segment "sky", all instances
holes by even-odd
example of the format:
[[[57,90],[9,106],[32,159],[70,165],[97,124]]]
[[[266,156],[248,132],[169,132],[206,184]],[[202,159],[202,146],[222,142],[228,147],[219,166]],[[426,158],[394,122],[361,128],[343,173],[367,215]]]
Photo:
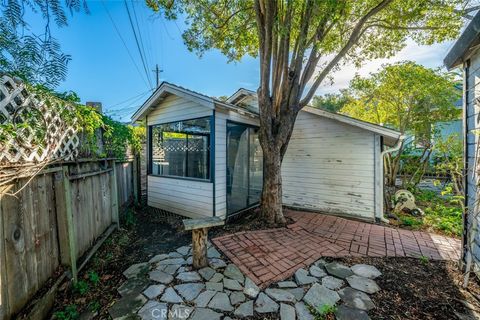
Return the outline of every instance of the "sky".
[[[211,96],[227,96],[233,93],[240,87],[257,90],[259,75],[258,61],[250,57],[245,57],[239,62],[231,63],[220,53],[213,50],[200,57],[188,50],[181,39],[181,33],[185,26],[184,21],[166,21],[155,14],[141,1],[127,0],[133,23],[137,29],[136,15],[140,32],[137,37],[145,58],[145,67],[141,60],[124,1],[106,0],[102,1],[88,1],[89,13],[75,13],[69,17],[69,26],[59,29],[53,27],[52,32],[62,45],[62,50],[71,56],[67,79],[59,86],[58,91],[72,90],[78,94],[83,102],[92,101],[101,102],[105,113],[120,121],[128,121],[131,115],[150,94],[155,86],[155,67],[157,63],[162,71],[160,75],[160,81],[168,81]],[[377,70],[385,63],[407,60],[412,60],[431,68],[441,67],[443,59],[453,43],[448,42],[428,47],[410,43],[393,58],[370,61],[358,70],[351,66],[345,66],[338,72],[333,75],[334,83],[327,83],[319,89],[318,94],[332,93],[346,87],[355,74],[367,75]],[[42,26],[42,21],[38,16],[31,26]]]

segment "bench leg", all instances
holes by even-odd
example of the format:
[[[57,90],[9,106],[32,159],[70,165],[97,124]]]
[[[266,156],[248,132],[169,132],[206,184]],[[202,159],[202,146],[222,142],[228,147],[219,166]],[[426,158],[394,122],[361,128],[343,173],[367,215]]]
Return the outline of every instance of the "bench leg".
[[[200,228],[192,230],[192,239],[193,261],[193,268],[198,269],[208,266],[207,253],[207,248],[208,228]]]

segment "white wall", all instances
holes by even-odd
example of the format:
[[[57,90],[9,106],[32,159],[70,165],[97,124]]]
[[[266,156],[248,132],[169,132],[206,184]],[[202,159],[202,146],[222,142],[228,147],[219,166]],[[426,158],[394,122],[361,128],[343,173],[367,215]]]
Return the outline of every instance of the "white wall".
[[[339,214],[351,215],[373,220],[375,216],[375,149],[376,134],[303,111],[298,116],[285,158],[282,165],[283,195],[283,203],[289,206]]]
[[[208,182],[153,176],[149,175],[147,181],[147,201],[149,206],[165,210],[193,218],[213,215],[213,183]],[[147,121],[148,125],[158,124],[209,116],[213,115],[213,110],[180,97],[171,95],[163,100],[156,109],[152,110],[147,116]]]

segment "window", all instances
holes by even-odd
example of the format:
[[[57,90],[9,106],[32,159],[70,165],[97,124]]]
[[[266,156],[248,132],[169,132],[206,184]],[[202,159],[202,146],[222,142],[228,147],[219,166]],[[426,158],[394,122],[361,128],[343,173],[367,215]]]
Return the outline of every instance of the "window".
[[[183,177],[210,180],[210,137],[211,119],[208,117],[151,126],[151,147],[150,152],[151,174],[155,175]]]

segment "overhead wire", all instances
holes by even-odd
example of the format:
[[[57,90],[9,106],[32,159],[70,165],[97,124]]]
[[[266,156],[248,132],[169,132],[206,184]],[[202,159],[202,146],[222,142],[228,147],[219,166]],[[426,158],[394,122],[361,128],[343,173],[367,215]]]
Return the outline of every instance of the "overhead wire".
[[[152,88],[153,88],[150,76],[146,63],[139,41],[133,22],[129,8],[126,0],[124,0],[125,7],[129,18],[129,22],[133,32],[135,40],[136,46],[138,50],[142,63],[143,67],[149,83],[151,89]]]
[[[131,60],[140,76],[142,80],[147,86],[148,87],[149,86],[147,82],[140,71],[140,70],[133,57],[126,43],[119,30],[106,5],[105,4],[104,0],[101,0],[103,6],[106,11],[109,18],[115,30],[127,52]]]

